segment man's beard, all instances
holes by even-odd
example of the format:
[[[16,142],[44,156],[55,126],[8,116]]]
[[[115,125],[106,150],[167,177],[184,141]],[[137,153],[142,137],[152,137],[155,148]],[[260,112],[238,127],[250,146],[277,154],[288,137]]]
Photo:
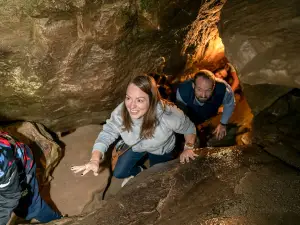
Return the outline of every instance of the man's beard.
[[[208,102],[206,101],[210,98],[201,98],[197,97],[197,100],[202,103]]]

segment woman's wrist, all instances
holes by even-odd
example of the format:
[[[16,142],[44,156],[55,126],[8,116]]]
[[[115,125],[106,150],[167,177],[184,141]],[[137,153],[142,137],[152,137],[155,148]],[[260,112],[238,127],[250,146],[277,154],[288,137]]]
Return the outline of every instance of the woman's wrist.
[[[189,134],[185,135],[185,141],[184,150],[191,150],[195,148],[196,136],[196,134]]]
[[[100,161],[103,157],[103,153],[101,151],[95,150],[97,151],[93,151],[92,154],[90,161],[96,161],[100,162]]]
[[[187,150],[191,150],[195,148],[195,143],[190,142],[186,142],[184,146],[184,149]]]

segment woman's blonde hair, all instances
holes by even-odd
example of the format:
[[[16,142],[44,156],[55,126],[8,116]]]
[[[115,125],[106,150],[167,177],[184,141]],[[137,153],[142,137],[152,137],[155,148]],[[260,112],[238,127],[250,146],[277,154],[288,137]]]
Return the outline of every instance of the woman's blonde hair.
[[[134,84],[149,96],[149,108],[143,117],[143,120],[140,133],[140,138],[142,138],[149,139],[153,137],[155,129],[159,123],[159,121],[157,113],[157,108],[158,104],[161,104],[164,109],[164,106],[161,97],[154,79],[151,77],[147,75],[141,75],[134,77],[129,83],[127,87],[131,84]],[[122,113],[123,124],[124,130],[128,132],[133,130],[132,129],[132,120],[127,109],[125,104],[123,104]]]

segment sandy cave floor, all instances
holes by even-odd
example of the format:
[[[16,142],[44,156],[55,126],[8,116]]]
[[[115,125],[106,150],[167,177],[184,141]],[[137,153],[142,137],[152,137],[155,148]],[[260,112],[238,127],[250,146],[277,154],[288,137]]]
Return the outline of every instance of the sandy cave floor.
[[[54,171],[50,191],[51,198],[60,212],[64,214],[68,214],[70,216],[80,214],[86,204],[92,200],[93,193],[103,191],[107,183],[107,180],[109,176],[109,169],[105,168],[98,176],[94,176],[91,172],[82,177],[79,173],[75,174],[70,170],[71,166],[78,165],[82,165],[90,160],[91,150],[95,140],[102,128],[100,125],[90,125],[88,126],[80,127],[74,132],[61,138],[61,141],[66,145],[65,150],[65,155]]]

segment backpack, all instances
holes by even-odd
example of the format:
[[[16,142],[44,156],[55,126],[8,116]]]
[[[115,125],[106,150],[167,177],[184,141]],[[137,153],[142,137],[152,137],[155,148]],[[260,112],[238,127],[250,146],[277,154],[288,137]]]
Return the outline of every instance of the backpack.
[[[19,176],[19,181],[22,186],[26,184],[27,180],[27,174],[32,174],[35,170],[35,165],[32,152],[28,146],[21,142],[17,141],[6,132],[0,131],[0,187],[10,184],[7,182],[14,172],[17,171]]]
[[[6,182],[15,170],[16,166],[15,152],[15,148],[12,142],[14,142],[8,134],[4,132],[0,132],[0,183],[0,187],[6,187],[4,186],[9,184],[4,182],[5,180]]]

